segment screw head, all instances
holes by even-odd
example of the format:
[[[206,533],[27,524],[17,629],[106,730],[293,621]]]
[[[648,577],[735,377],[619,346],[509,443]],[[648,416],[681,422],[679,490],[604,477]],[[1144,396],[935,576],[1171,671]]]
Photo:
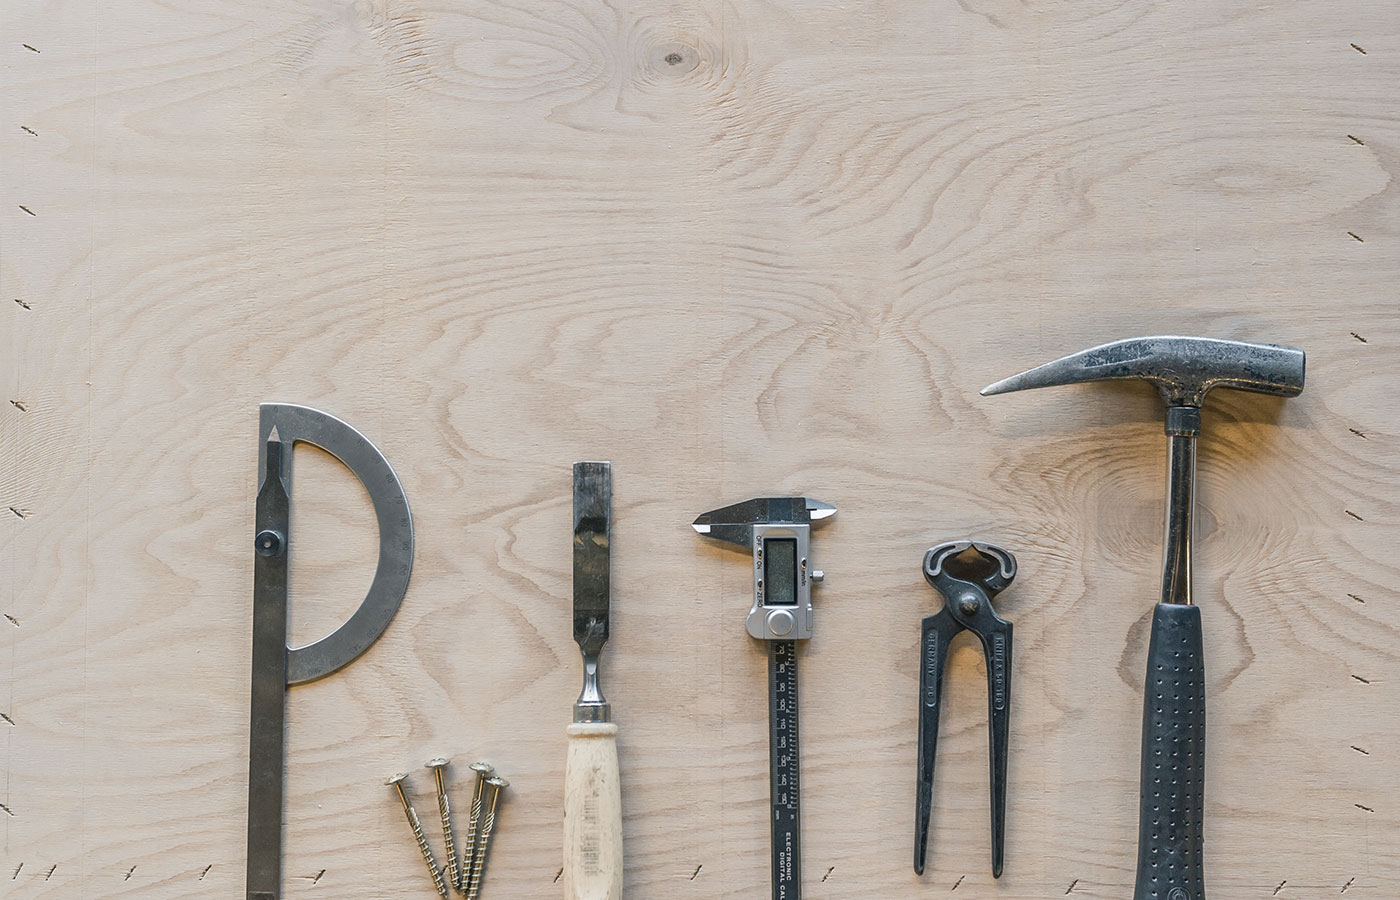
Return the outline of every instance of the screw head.
[[[971,617],[977,614],[980,609],[980,599],[969,595],[966,595],[959,599],[959,611],[965,616]]]
[[[439,769],[445,767],[449,764],[449,760],[445,758],[434,758],[425,763],[425,767],[432,769]]]
[[[495,771],[493,766],[484,762],[475,762],[470,765],[470,769],[478,774],[479,777],[486,778],[493,776]]]
[[[385,783],[387,785],[397,785],[403,782],[407,777],[407,772],[400,772],[389,778]]]
[[[505,779],[498,776],[493,776],[486,779],[486,782],[496,788],[498,792],[502,791],[509,786],[509,782]]]

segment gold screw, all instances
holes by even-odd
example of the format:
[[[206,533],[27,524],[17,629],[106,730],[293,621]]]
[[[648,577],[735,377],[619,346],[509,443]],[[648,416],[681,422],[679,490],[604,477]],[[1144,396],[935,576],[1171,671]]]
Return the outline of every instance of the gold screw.
[[[407,773],[399,773],[387,780],[386,784],[393,786],[397,792],[422,855],[431,875],[438,893],[445,900],[449,896],[448,891],[423,832],[417,815],[409,801],[404,790],[403,783],[407,777]]]
[[[434,758],[425,764],[434,774],[438,805],[444,837],[448,881],[453,888],[460,892],[465,888],[459,868],[449,800],[445,787],[443,769],[450,763],[446,758]]]
[[[486,859],[495,823],[496,812],[501,796],[508,784],[505,779],[493,776],[484,780],[493,787],[489,807],[484,816],[481,828],[481,843],[480,848],[473,857],[471,868],[468,874],[468,883],[466,895],[467,900],[477,900],[479,893]]]
[[[466,888],[477,850],[477,839],[481,817],[484,786],[487,779],[494,776],[495,771],[492,766],[484,762],[475,762],[470,767],[476,776],[470,810],[467,830],[462,851],[463,863],[461,873],[463,885]]]

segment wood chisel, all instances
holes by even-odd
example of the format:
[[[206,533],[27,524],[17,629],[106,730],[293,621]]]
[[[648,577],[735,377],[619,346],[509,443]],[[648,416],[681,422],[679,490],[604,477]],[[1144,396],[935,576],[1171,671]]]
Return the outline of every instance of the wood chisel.
[[[286,687],[321,679],[353,661],[381,635],[401,604],[411,572],[414,548],[411,514],[399,479],[381,453],[364,436],[340,419],[310,407],[266,402],[260,406],[260,479],[255,510],[253,619],[246,900],[276,900],[280,899]],[[339,459],[363,484],[374,508],[379,532],[378,563],[370,588],[356,612],[334,632],[304,647],[287,647],[287,602],[293,445],[299,441],[317,446]]]
[[[812,524],[827,519],[837,511],[834,506],[806,497],[756,498],[700,515],[691,525],[698,533],[751,551],[754,601],[746,619],[746,630],[751,637],[769,643],[770,780],[772,887],[773,900],[801,900],[800,808],[800,767],[798,751],[798,711],[797,642],[812,637],[811,584],[823,581],[823,573],[810,566],[809,539]]]
[[[568,731],[568,744],[565,775],[563,879],[565,900],[620,900],[622,893],[623,849],[620,780],[616,741],[617,731],[599,684],[599,657],[609,634],[610,576],[611,468],[608,462],[576,462],[573,468],[573,630],[583,658],[584,682]]]

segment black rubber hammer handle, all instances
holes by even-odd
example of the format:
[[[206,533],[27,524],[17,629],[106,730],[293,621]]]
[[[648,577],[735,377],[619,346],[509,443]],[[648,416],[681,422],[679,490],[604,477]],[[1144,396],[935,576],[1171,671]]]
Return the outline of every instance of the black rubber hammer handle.
[[[1149,648],[1144,706],[1137,885],[1133,900],[1204,900],[1204,881],[1202,868],[1205,741],[1205,691],[1200,608],[1192,605],[1158,604],[1154,610]]]

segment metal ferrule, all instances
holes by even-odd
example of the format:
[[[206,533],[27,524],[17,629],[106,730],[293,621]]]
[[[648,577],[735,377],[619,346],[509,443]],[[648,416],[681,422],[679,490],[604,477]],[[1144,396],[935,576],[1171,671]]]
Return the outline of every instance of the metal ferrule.
[[[1167,418],[1168,445],[1164,559],[1161,603],[1191,605],[1191,593],[1191,548],[1193,533],[1195,471],[1200,417],[1199,409],[1191,407],[1169,407]]]
[[[584,680],[582,692],[574,708],[573,720],[575,723],[598,722],[604,723],[610,721],[610,706],[603,696],[599,682],[599,671],[598,657],[584,653],[583,658]]]

